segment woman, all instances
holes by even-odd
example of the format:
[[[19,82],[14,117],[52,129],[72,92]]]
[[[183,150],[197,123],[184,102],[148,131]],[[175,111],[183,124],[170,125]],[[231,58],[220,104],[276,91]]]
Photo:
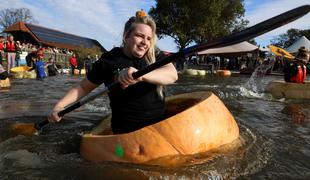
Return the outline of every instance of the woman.
[[[155,46],[157,38],[156,35],[156,26],[153,20],[144,13],[136,13],[136,17],[132,17],[126,22],[123,35],[123,45],[117,48],[113,48],[110,52],[103,54],[101,58],[95,62],[92,69],[84,80],[78,85],[70,90],[55,106],[52,113],[49,117],[49,121],[53,122],[57,122],[62,119],[56,114],[66,106],[78,100],[86,95],[96,87],[103,83],[107,85],[116,81],[120,82],[121,87],[113,89],[113,91],[109,92],[110,104],[112,111],[112,117],[111,124],[113,133],[127,133],[157,122],[162,119],[165,111],[164,95],[162,91],[162,86],[174,83],[178,78],[176,68],[170,63],[161,67],[137,79],[133,79],[132,74],[137,71],[155,62]]]

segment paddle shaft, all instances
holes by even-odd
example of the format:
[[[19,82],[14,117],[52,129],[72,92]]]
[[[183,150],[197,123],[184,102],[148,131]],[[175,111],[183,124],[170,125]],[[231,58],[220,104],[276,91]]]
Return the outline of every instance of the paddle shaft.
[[[171,62],[178,59],[202,50],[213,48],[222,47],[242,42],[253,38],[275,29],[291,22],[307,14],[310,10],[310,5],[304,5],[291,10],[269,19],[241,31],[220,39],[213,41],[192,46],[188,48],[183,49],[178,52],[164,58],[148,66],[143,69],[133,73],[133,78],[136,79],[150,72]],[[63,110],[58,113],[58,116],[62,117],[66,114],[80,107],[86,103],[94,99],[100,95],[105,93],[109,90],[111,90],[121,84],[119,82],[115,82],[102,89],[70,105]],[[35,123],[35,127],[38,131],[44,126],[49,123],[48,119]]]

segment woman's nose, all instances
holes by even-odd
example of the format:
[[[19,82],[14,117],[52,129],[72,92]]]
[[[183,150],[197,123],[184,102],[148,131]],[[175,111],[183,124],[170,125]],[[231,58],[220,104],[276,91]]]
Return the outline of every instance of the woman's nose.
[[[143,37],[141,43],[144,44],[146,44],[146,39],[144,38]]]

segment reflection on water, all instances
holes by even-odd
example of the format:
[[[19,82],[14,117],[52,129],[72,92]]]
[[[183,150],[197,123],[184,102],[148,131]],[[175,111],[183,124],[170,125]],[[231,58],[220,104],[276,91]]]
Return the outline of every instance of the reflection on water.
[[[109,103],[107,96],[102,96],[77,110],[68,114],[60,124],[49,124],[39,136],[34,135],[28,136],[20,135],[10,128],[12,124],[21,123],[32,123],[45,118],[56,101],[73,85],[82,77],[61,76],[49,78],[44,81],[28,80],[12,80],[12,87],[7,90],[0,90],[0,179],[125,179],[233,179],[239,177],[247,178],[278,179],[282,178],[305,179],[310,176],[310,144],[309,123],[310,104],[306,101],[277,100],[271,98],[268,94],[252,95],[248,89],[243,87],[249,78],[248,76],[237,75],[227,78],[214,76],[198,77],[191,77],[181,76],[177,84],[167,87],[167,95],[204,90],[210,90],[220,97],[237,121],[240,128],[240,137],[236,142],[209,152],[188,156],[173,157],[165,162],[174,162],[169,165],[158,166],[140,165],[108,162],[99,164],[85,161],[79,154],[80,133],[90,129],[99,123],[100,119],[110,112]],[[277,77],[267,76],[263,82],[265,84],[274,79],[283,77]]]
[[[282,112],[291,116],[291,120],[295,123],[297,124],[301,124],[305,123],[307,118],[305,112],[304,114],[302,105],[298,104],[290,104],[288,105],[284,108],[283,108]]]

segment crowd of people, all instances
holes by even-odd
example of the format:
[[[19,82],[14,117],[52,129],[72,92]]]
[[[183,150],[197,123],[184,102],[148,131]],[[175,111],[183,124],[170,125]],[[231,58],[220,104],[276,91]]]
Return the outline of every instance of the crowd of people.
[[[90,55],[84,60],[85,62],[83,67],[79,65],[75,55],[72,50],[62,49],[55,47],[39,47],[30,43],[20,43],[20,41],[15,41],[13,35],[8,35],[7,39],[1,38],[0,41],[0,63],[1,69],[9,75],[12,68],[17,67],[21,65],[26,65],[32,67],[29,71],[35,70],[38,79],[42,79],[47,76],[54,76],[60,73],[67,73],[68,70],[63,69],[61,65],[56,63],[53,54],[64,54],[71,57],[68,62],[71,67],[72,73],[73,75],[75,69],[79,69],[79,74],[81,74],[81,69],[85,68],[87,74],[91,67],[94,60],[90,58]],[[23,64],[21,61],[21,55],[26,51],[26,57],[24,57],[25,61]],[[6,66],[4,66],[3,59],[6,59]],[[43,56],[49,53],[50,57]],[[45,69],[47,69],[47,74],[45,73]]]

